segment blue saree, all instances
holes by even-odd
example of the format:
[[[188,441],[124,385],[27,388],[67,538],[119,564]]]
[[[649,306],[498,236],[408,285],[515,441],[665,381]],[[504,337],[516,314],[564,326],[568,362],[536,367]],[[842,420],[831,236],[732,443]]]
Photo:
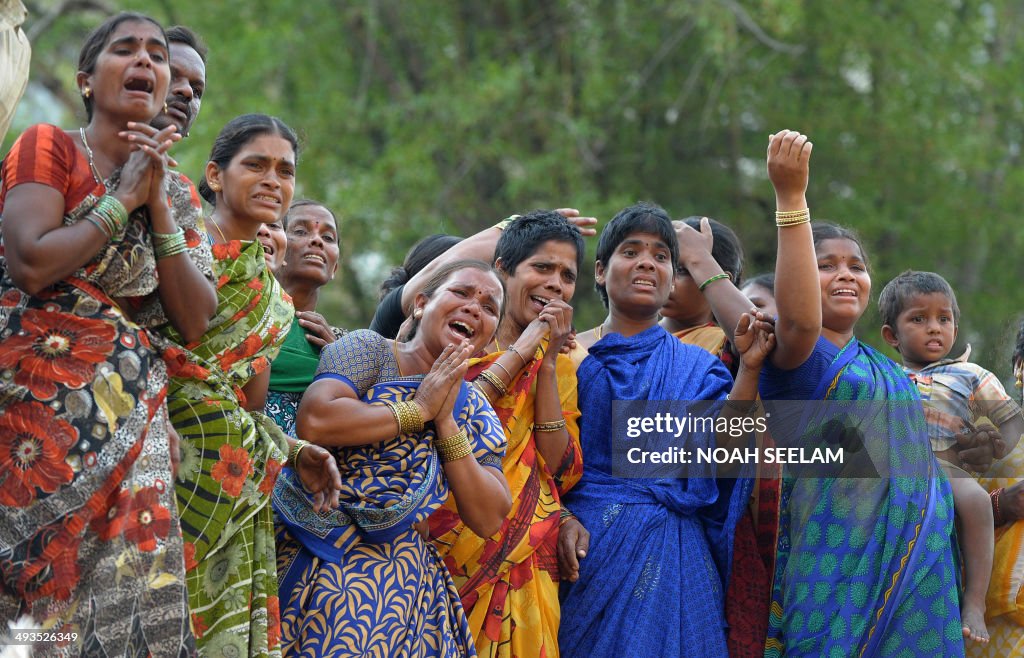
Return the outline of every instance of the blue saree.
[[[735,525],[746,506],[752,483],[750,479],[626,479],[612,476],[612,400],[724,400],[733,380],[720,360],[699,347],[683,344],[658,325],[630,338],[612,333],[594,345],[578,370],[582,446],[586,461],[583,477],[562,501],[592,534],[588,556],[580,561],[579,581],[564,586],[559,644],[563,658],[578,656],[727,656],[724,613],[724,598]],[[705,446],[714,445],[712,436],[702,436]]]
[[[807,400],[825,400],[828,404],[806,405],[796,433],[776,433],[775,437],[799,436],[793,446],[813,446],[826,440],[819,429],[832,417],[843,415],[860,423],[862,446],[880,468],[880,477],[798,477],[784,471],[777,562],[765,656],[923,656],[964,656],[955,570],[951,544],[953,505],[950,487],[932,456],[916,387],[890,359],[854,339],[840,351],[822,337],[807,364],[794,372],[767,368],[762,377],[762,395],[767,399],[798,395]]]
[[[432,428],[415,435],[404,435],[371,445],[334,449],[342,479],[341,508],[320,515],[314,512],[297,476],[289,468],[282,471],[272,498],[278,521],[277,543],[283,650],[289,656],[350,656],[379,655],[409,657],[476,656],[459,593],[436,550],[412,526],[442,506],[450,492],[433,441]],[[388,376],[390,351],[367,357],[364,331],[350,333],[324,350],[319,377],[330,376],[350,384],[366,403],[398,402],[413,397],[423,377]],[[453,416],[467,429],[479,463],[500,468],[505,442],[502,426],[487,401],[473,386],[463,383]],[[380,357],[382,378],[365,389],[366,380],[344,371],[354,358],[363,364]],[[323,367],[333,360],[342,364],[341,372]]]

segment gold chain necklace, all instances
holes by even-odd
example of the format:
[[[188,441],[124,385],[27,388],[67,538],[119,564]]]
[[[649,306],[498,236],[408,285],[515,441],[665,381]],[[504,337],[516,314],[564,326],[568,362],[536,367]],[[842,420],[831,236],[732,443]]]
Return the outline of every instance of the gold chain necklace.
[[[399,376],[403,377],[405,376],[402,370],[399,357],[398,342],[397,340],[393,340],[392,343],[393,354],[396,362],[396,366],[398,370]]]
[[[225,236],[222,230],[216,220],[211,217],[211,223],[218,233],[222,239],[223,243],[227,244],[229,242]]]
[[[87,156],[90,169],[95,180],[99,184],[103,184],[103,180],[96,167],[94,161],[94,155],[86,137],[85,127],[80,127],[80,134]]]

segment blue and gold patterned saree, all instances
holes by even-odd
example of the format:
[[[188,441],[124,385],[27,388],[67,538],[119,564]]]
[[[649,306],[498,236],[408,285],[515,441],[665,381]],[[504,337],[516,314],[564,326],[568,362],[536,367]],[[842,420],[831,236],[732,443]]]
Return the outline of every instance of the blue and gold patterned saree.
[[[403,435],[370,445],[334,449],[343,483],[340,508],[320,515],[314,512],[299,480],[289,468],[283,471],[273,495],[278,518],[278,565],[282,614],[282,644],[287,655],[318,656],[476,656],[457,589],[435,549],[412,527],[443,505],[450,491],[433,443],[433,428],[417,434]],[[324,349],[319,377],[333,377],[349,384],[368,403],[397,402],[412,398],[423,378],[398,376],[386,344],[357,330]],[[501,425],[486,399],[473,387],[464,383],[453,412],[458,424],[467,428],[478,462],[499,468],[506,441]],[[373,377],[366,377],[367,348],[377,353],[369,358]]]

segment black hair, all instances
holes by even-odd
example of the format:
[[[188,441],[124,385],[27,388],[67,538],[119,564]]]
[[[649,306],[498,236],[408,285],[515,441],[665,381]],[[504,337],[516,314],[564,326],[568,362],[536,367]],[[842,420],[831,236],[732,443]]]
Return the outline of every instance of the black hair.
[[[603,229],[599,237],[595,259],[606,268],[611,257],[617,247],[632,234],[645,233],[656,235],[669,246],[673,276],[676,272],[679,258],[677,237],[670,218],[664,209],[654,204],[639,202],[618,212]],[[605,286],[595,282],[595,287],[606,309],[608,308],[608,294]]]
[[[174,43],[182,44],[195,50],[205,65],[207,61],[208,48],[201,38],[194,31],[187,27],[182,25],[176,25],[166,29],[165,34],[169,44]]]
[[[917,295],[936,293],[943,294],[949,299],[953,312],[955,323],[959,324],[960,312],[954,291],[948,282],[941,276],[936,273],[906,270],[887,283],[880,293],[879,300],[879,309],[883,325],[888,325],[895,330],[898,317],[905,309],[911,298]]]
[[[775,275],[773,271],[772,272],[759,274],[744,281],[741,287],[759,286],[771,292],[774,297],[775,290]]]
[[[463,239],[459,237],[445,234],[433,234],[422,239],[411,247],[405,257],[403,264],[392,269],[387,277],[380,285],[378,301],[383,299],[390,291],[404,284],[435,259]]]
[[[738,288],[741,284],[743,265],[743,251],[738,237],[734,231],[726,225],[712,218],[708,218],[713,238],[712,257],[725,272],[729,274],[734,285]],[[689,216],[682,221],[699,232],[702,216]]]
[[[501,287],[502,299],[498,314],[498,326],[501,322],[505,310],[507,293],[503,279],[494,267],[484,261],[475,259],[461,259],[446,264],[439,268],[426,283],[420,293],[430,299],[437,291],[455,272],[465,269],[475,269],[495,275]],[[407,341],[414,338],[420,322],[420,318],[413,317],[405,339]]]
[[[514,220],[503,230],[495,248],[495,261],[501,258],[501,269],[509,276],[513,276],[516,269],[522,262],[533,255],[547,241],[559,241],[572,245],[576,251],[577,272],[581,269],[585,250],[583,239],[579,229],[556,211],[538,209],[521,216]]]
[[[816,249],[822,241],[833,239],[846,239],[856,243],[861,253],[861,257],[866,267],[869,265],[867,255],[860,237],[853,230],[828,222],[816,221],[812,223],[812,235],[813,243]]]
[[[324,203],[308,198],[303,198],[292,202],[288,210],[282,218],[282,228],[287,229],[287,225],[294,210],[301,207],[313,206],[322,208],[328,212],[334,221],[336,226],[338,225],[338,219],[334,212]]]
[[[260,113],[252,113],[238,116],[227,123],[217,136],[208,161],[215,163],[220,170],[224,170],[235,156],[244,146],[257,137],[267,134],[277,135],[289,141],[297,159],[299,151],[298,140],[294,131],[279,118]],[[198,188],[199,194],[213,206],[216,202],[216,195],[210,187],[204,176],[200,181]]]
[[[151,17],[137,12],[121,12],[105,20],[87,36],[79,55],[78,70],[91,75],[95,70],[95,66],[98,59],[113,33],[122,23],[130,21],[149,22],[157,27],[163,36],[166,44],[168,38],[161,24]],[[87,118],[91,122],[93,110],[93,97],[82,94],[82,99],[86,110]]]

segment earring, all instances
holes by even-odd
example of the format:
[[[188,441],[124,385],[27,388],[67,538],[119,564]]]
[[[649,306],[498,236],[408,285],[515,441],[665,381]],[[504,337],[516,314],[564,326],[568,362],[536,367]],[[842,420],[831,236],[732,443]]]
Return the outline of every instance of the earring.
[[[165,114],[169,112],[169,108],[167,102],[166,104],[166,100],[163,105],[163,111]]]
[[[1024,378],[1022,378],[1022,375],[1019,371],[1016,375],[1016,387],[1019,389],[1024,389]]]
[[[220,192],[221,190],[221,185],[218,183],[214,182],[209,184],[210,189],[214,192]]]
[[[83,89],[82,94],[85,99],[89,99],[91,97],[92,93],[92,92],[91,88],[87,86]]]
[[[419,320],[422,316],[423,312],[422,309],[416,309],[414,312],[413,317],[414,319]]]

